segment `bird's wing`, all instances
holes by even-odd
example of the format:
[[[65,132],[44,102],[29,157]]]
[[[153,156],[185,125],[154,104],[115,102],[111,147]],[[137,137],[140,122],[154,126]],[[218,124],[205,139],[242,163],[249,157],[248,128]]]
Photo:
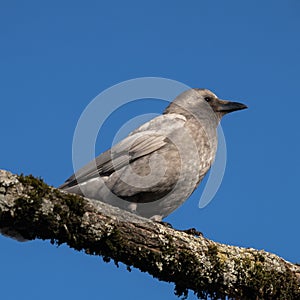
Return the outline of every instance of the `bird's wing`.
[[[174,114],[170,115],[163,115],[153,119],[132,132],[129,136],[102,154],[79,170],[67,180],[64,184],[59,187],[61,189],[73,186],[99,176],[107,176],[127,165],[136,159],[154,152],[163,147],[168,141],[166,137],[170,132],[184,126],[185,118],[180,115]]]

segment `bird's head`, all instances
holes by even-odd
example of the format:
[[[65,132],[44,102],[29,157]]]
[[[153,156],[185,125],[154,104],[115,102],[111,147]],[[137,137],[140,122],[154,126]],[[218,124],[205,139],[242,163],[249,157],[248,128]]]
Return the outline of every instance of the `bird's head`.
[[[177,96],[174,100],[166,109],[164,113],[180,113],[187,116],[191,115],[195,115],[198,119],[207,118],[209,115],[219,121],[226,114],[235,111],[245,109],[248,107],[242,103],[219,99],[214,93],[207,89],[194,88],[186,91]]]
[[[234,102],[226,100],[222,100],[217,97],[214,93],[207,89],[193,89],[196,90],[202,97],[210,106],[214,112],[220,115],[220,117],[221,117],[228,113],[239,110],[245,109],[248,107],[247,106],[243,104],[238,102]]]

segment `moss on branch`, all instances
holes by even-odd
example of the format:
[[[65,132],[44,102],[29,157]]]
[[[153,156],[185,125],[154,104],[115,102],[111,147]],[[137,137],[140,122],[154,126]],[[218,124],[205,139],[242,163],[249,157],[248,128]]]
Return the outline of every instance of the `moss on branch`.
[[[164,226],[103,203],[63,192],[47,185],[42,180],[32,176],[14,175],[6,171],[0,171],[0,233],[18,239],[49,239],[51,243],[59,245],[65,243],[79,251],[83,250],[86,254],[102,256],[105,261],[114,260],[117,265],[120,261],[129,267],[134,267],[150,274],[157,279],[175,283],[175,293],[179,296],[186,296],[190,289],[200,298],[205,299],[209,296],[213,299],[300,299],[300,266],[289,262],[273,254],[260,250],[229,246],[214,242],[201,236],[197,237]]]

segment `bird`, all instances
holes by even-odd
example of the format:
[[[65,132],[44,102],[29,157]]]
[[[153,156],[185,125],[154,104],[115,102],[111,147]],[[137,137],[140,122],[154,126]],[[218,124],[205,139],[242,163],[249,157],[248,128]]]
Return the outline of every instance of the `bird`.
[[[58,188],[67,192],[76,194],[107,203],[145,218],[160,222],[185,202],[201,182],[213,163],[216,155],[217,145],[217,127],[223,116],[234,111],[246,109],[246,104],[219,99],[212,91],[202,88],[192,88],[181,93],[168,105],[162,114],[150,120],[133,131],[125,138],[108,150],[101,154],[70,177]]]

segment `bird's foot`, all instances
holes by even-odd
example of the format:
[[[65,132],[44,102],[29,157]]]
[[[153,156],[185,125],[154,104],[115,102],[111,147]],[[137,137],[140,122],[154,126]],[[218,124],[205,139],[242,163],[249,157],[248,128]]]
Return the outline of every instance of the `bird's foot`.
[[[155,221],[158,223],[168,228],[174,229],[172,225],[168,222],[162,221]]]
[[[162,221],[155,221],[158,223],[165,226],[165,227],[173,229],[180,232],[184,232],[190,235],[196,236],[197,237],[201,237],[199,236],[203,237],[203,233],[199,231],[194,228],[187,229],[185,230],[175,229],[170,223]]]
[[[199,236],[203,237],[203,233],[199,231],[194,228],[189,228],[191,229],[182,230],[178,230],[178,231],[184,232],[190,235],[196,236],[197,237],[201,237]]]

